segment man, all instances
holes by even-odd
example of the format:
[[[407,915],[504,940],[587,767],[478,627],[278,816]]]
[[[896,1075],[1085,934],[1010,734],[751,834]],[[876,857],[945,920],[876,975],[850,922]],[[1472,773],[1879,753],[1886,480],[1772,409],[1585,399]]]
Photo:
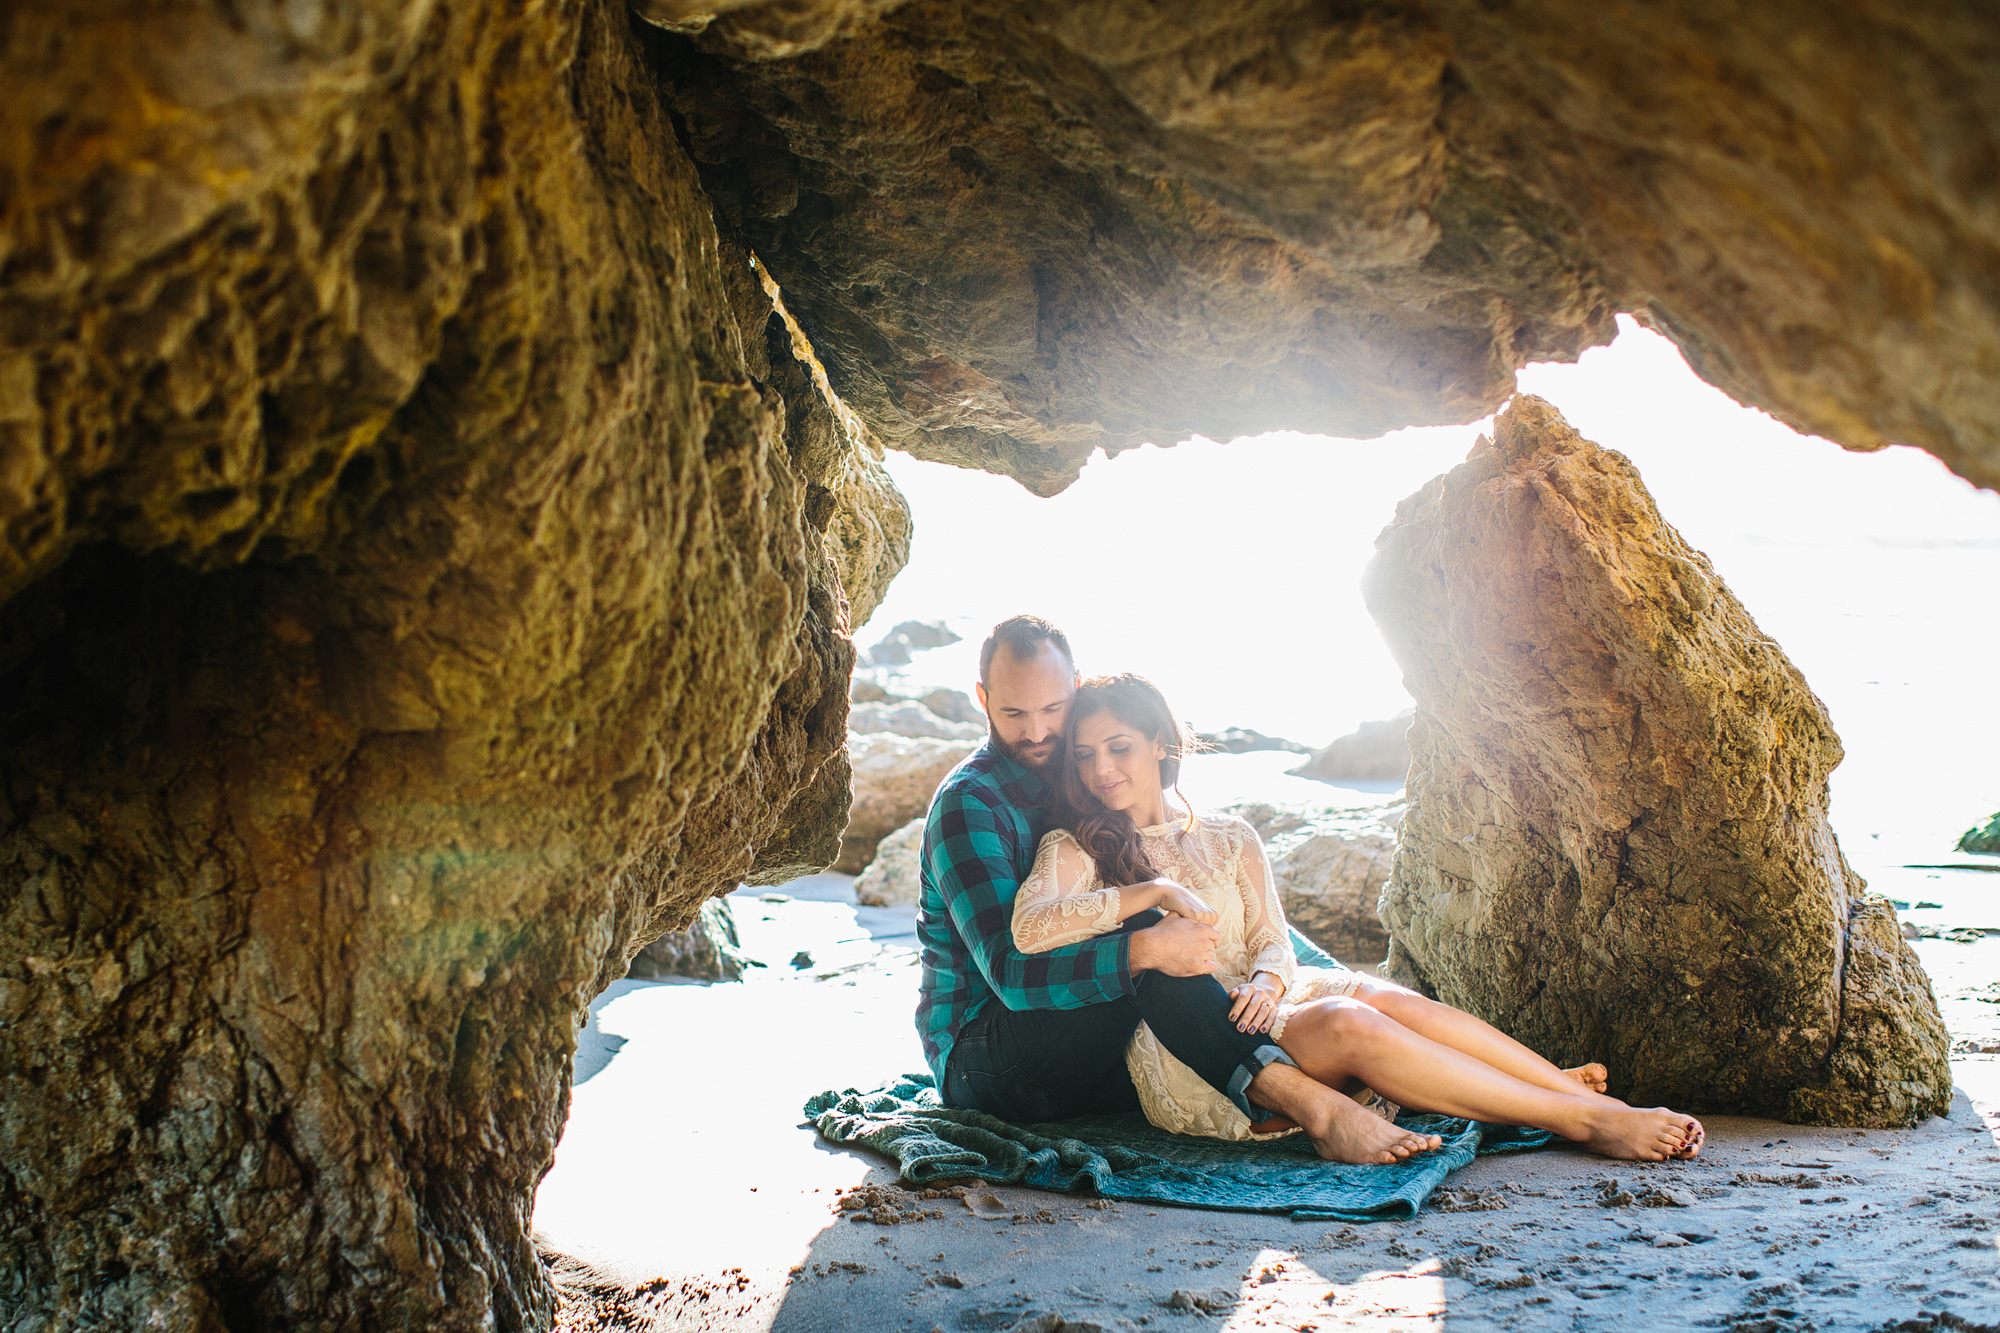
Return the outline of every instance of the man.
[[[946,779],[929,810],[922,852],[918,927],[923,967],[917,1026],[944,1102],[1027,1123],[1139,1108],[1123,1051],[1139,1021],[1147,1021],[1166,1048],[1259,1123],[1284,1117],[1305,1128],[1323,1157],[1354,1163],[1387,1163],[1439,1145],[1438,1138],[1404,1132],[1299,1071],[1267,1035],[1241,1032],[1230,1020],[1231,997],[1212,976],[1217,931],[1189,918],[1138,913],[1119,931],[1044,953],[1024,954],[1014,947],[1011,930],[1013,896],[1033,865],[1048,788],[1045,771],[1068,758],[1059,751],[1066,713],[1079,679],[1065,635],[1038,616],[1017,616],[999,624],[981,647],[977,696],[989,719],[989,740]]]

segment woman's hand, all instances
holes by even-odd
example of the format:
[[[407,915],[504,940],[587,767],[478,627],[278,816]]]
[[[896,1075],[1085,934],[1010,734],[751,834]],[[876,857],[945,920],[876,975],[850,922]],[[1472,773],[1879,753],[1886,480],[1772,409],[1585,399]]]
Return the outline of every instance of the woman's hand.
[[[1204,925],[1214,926],[1219,920],[1219,912],[1212,908],[1191,890],[1173,881],[1162,878],[1154,882],[1159,897],[1156,905],[1159,910],[1197,921]]]
[[[1234,1001],[1228,1018],[1243,1032],[1269,1032],[1275,1021],[1278,1002],[1283,995],[1276,979],[1270,973],[1260,972],[1250,981],[1232,988],[1229,993]]]

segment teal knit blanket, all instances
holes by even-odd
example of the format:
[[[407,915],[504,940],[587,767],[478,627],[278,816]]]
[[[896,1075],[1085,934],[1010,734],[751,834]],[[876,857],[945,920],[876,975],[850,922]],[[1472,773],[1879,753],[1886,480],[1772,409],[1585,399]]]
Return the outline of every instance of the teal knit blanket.
[[[1345,1166],[1319,1160],[1305,1136],[1243,1143],[1165,1133],[1135,1114],[1078,1118],[1054,1124],[1016,1125],[978,1112],[943,1107],[928,1073],[908,1075],[874,1091],[823,1092],[807,1101],[804,1114],[829,1142],[872,1149],[899,1163],[903,1181],[915,1188],[965,1178],[1065,1192],[1089,1191],[1108,1199],[1208,1209],[1287,1214],[1294,1221],[1411,1218],[1448,1174],[1478,1156],[1540,1148],[1551,1134],[1432,1115],[1404,1115],[1398,1124],[1443,1137],[1443,1148],[1388,1166]]]

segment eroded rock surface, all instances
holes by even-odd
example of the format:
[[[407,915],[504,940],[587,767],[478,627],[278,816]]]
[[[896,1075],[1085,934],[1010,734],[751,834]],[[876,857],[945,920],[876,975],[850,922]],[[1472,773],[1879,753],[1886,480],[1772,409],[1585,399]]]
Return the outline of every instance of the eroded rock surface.
[[[378,0],[329,6],[15,10],[0,23],[6,151],[0,181],[0,1165],[0,1323],[27,1328],[517,1329],[546,1327],[552,1298],[524,1225],[564,1117],[576,1015],[638,948],[740,880],[830,861],[846,818],[845,726],[852,609],[872,606],[907,550],[907,514],[851,420],[829,399],[746,253],[721,238],[619,7],[409,6]]]
[[[891,441],[922,456],[1002,472],[1045,494],[1067,485],[1092,448],[1295,427],[1363,437],[1409,422],[1470,420],[1499,405],[1525,361],[1568,357],[1611,336],[1615,312],[1631,311],[1675,339],[1704,378],[1802,428],[1863,449],[1896,440],[1924,447],[1982,485],[2000,484],[2000,414],[1984,387],[2000,347],[2000,22],[1988,8],[1942,0],[1883,7],[1676,0],[1635,9],[1576,0],[1446,0],[1335,9],[1283,0],[1227,5],[988,0],[792,0],[708,7],[695,22],[677,0],[635,0],[637,12],[679,29],[657,43],[659,64],[720,210],[778,274],[842,393]]]
[[[1662,519],[1629,461],[1576,435],[1546,402],[1522,396],[1499,418],[1491,445],[1400,504],[1367,575],[1366,596],[1416,699],[1407,815],[1382,913],[1391,935],[1390,974],[1482,1016],[1562,1063],[1602,1059],[1627,1100],[1835,1124],[1894,1125],[1944,1112],[1952,1095],[1945,1034],[1925,972],[1899,936],[1893,910],[1847,867],[1827,820],[1827,777],[1842,753],[1822,704],[1702,557]]]
[[[1958,850],[1979,854],[2000,854],[2000,812],[1984,825],[1969,829],[1962,835],[1957,844]]]
[[[1345,964],[1371,965],[1382,962],[1390,941],[1378,912],[1379,899],[1393,869],[1397,827],[1404,811],[1400,803],[1355,809],[1245,802],[1223,807],[1250,823],[1263,841],[1286,918],[1303,934]]]

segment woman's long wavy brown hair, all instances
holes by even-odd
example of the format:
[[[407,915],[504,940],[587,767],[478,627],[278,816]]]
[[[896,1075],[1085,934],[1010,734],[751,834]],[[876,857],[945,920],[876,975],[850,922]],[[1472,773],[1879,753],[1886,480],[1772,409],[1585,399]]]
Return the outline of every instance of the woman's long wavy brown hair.
[[[1134,885],[1156,878],[1158,873],[1146,857],[1138,828],[1128,813],[1107,809],[1085,786],[1073,757],[1079,723],[1100,713],[1108,713],[1166,748],[1168,756],[1160,761],[1162,788],[1176,788],[1183,754],[1201,750],[1201,743],[1178,721],[1158,688],[1139,674],[1123,673],[1093,677],[1082,684],[1072,699],[1058,756],[1052,826],[1068,829],[1096,865],[1101,880],[1108,885]]]

